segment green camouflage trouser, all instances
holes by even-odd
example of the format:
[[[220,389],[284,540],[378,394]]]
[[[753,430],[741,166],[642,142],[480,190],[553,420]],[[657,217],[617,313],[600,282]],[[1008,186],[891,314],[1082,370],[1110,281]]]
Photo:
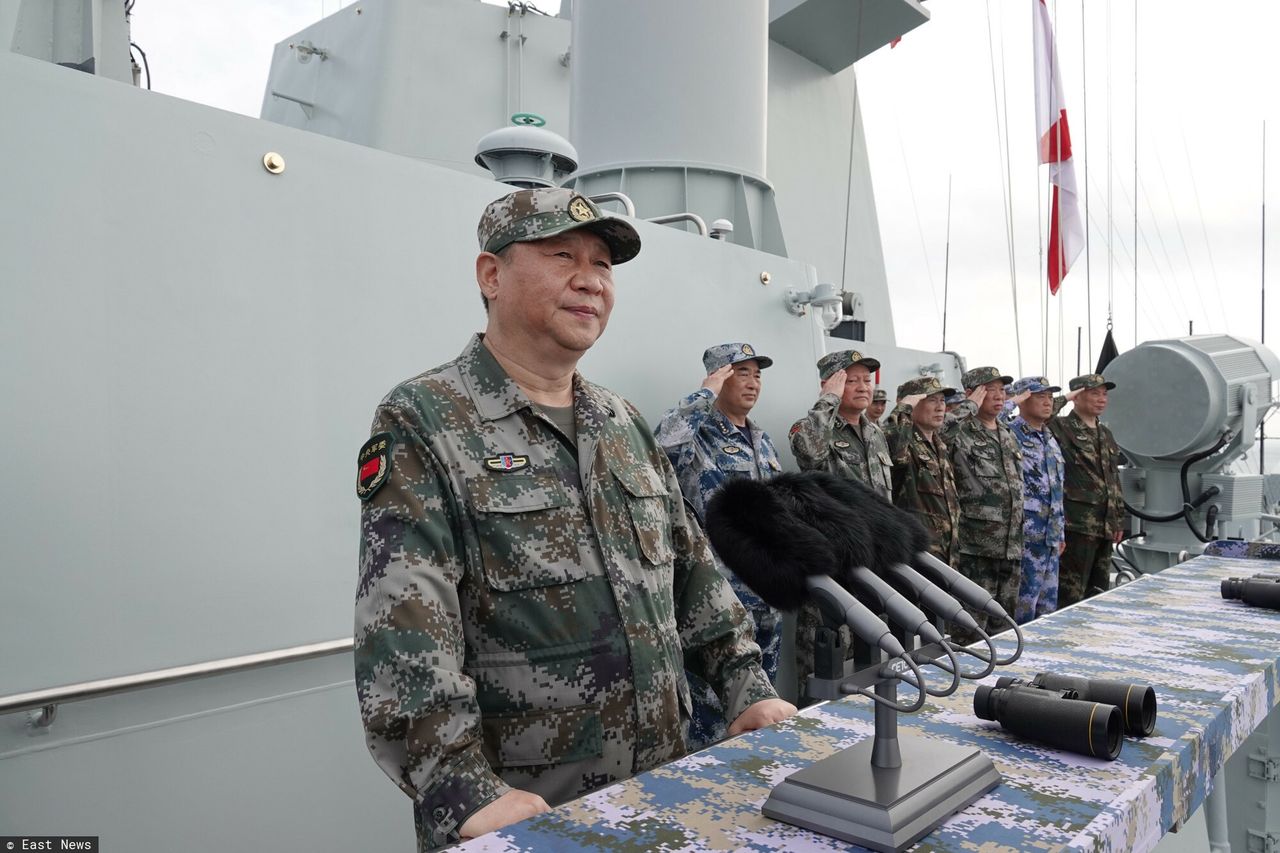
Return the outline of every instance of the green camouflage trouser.
[[[1067,530],[1066,535],[1066,546],[1060,560],[1058,609],[1062,608],[1108,589],[1110,584],[1111,557],[1113,544],[1110,539],[1091,536]]]
[[[1012,618],[1015,610],[1021,583],[1021,561],[959,554],[953,566],[961,573],[988,591]],[[981,629],[990,633],[998,633],[1010,627],[1008,623],[965,608],[975,619]],[[966,645],[978,640],[977,636],[952,625],[952,635],[954,643]]]

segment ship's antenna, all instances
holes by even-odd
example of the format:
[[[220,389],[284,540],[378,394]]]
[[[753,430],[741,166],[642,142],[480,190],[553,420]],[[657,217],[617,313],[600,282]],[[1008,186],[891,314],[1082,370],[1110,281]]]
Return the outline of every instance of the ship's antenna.
[[[1088,66],[1086,45],[1087,39],[1087,30],[1085,26],[1084,0],[1081,0],[1081,31],[1083,114],[1083,134],[1084,144],[1082,150],[1083,157],[1082,172],[1085,177],[1084,184],[1085,224],[1086,290],[1086,338],[1091,359],[1092,358],[1091,264],[1089,213],[1089,178],[1088,133],[1087,70]],[[1078,358],[1076,375],[1080,375]]]
[[[942,317],[942,342],[941,351],[946,352],[946,338],[948,303],[949,285],[949,265],[950,233],[952,176],[949,172],[948,181],[948,193],[946,227],[946,239],[944,259],[944,295]]]
[[[1261,280],[1260,297],[1261,301],[1260,320],[1261,343],[1265,345],[1265,303],[1266,227],[1265,219],[1266,207],[1266,119],[1262,124],[1262,168],[1261,172],[1262,190],[1261,217]],[[1267,415],[1264,415],[1260,428],[1259,451],[1259,474],[1265,474],[1265,424]]]
[[[841,280],[841,290],[847,289],[847,266],[849,251],[848,241],[851,216],[852,180],[858,109],[859,84],[855,70],[853,77],[853,90],[848,170],[846,181],[846,211],[844,227]],[[855,37],[855,56],[860,58],[861,30],[863,4],[859,2],[857,20],[857,33]]]

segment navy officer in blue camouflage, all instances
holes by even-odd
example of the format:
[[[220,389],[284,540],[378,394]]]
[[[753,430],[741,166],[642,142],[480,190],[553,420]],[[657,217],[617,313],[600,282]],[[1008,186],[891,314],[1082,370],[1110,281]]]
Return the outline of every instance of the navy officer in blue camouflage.
[[[683,493],[701,523],[705,523],[706,504],[723,483],[734,478],[768,479],[782,470],[772,439],[748,415],[760,398],[763,371],[773,363],[769,357],[759,354],[749,343],[727,343],[708,348],[702,356],[706,375],[700,389],[685,397],[663,417],[654,435],[673,465]],[[762,652],[762,665],[771,682],[775,682],[781,639],[781,618],[718,560],[716,564],[756,623],[755,639]],[[694,709],[688,732],[689,749],[703,748],[725,738],[728,723],[715,690],[694,673],[687,672]]]

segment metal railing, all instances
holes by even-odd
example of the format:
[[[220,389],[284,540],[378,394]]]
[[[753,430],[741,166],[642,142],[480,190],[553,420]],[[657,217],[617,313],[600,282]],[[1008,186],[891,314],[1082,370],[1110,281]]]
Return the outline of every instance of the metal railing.
[[[636,215],[636,210],[633,202],[630,197],[623,193],[619,192],[605,192],[589,196],[589,199],[598,204],[612,201],[621,203],[623,207],[625,215],[634,218]]]
[[[694,213],[688,212],[683,212],[653,217],[646,220],[652,223],[659,224],[666,224],[680,222],[692,222],[697,228],[701,237],[709,237],[709,229],[704,219],[700,216]]]
[[[43,712],[32,723],[40,728],[53,723],[59,704],[95,699],[117,694],[286,663],[296,662],[352,651],[354,639],[346,638],[235,657],[37,690],[0,697],[0,715],[38,709]]]

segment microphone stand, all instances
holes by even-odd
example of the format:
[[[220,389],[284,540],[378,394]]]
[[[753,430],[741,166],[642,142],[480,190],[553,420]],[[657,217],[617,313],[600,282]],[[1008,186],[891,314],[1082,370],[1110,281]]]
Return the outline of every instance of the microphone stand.
[[[873,687],[875,695],[884,701],[874,703],[874,736],[788,776],[774,788],[761,810],[766,816],[887,853],[905,850],[950,816],[978,799],[1002,780],[992,761],[977,748],[913,735],[898,735],[898,711],[884,703],[897,704],[897,682],[907,669],[903,661],[887,659],[884,653],[854,635],[854,660],[846,661],[847,646],[840,638],[838,614],[820,606],[822,621],[815,635],[815,672],[805,685],[811,699],[836,699],[860,688]],[[894,634],[917,664],[935,660],[946,653],[935,643],[919,647],[917,635],[891,623]]]

